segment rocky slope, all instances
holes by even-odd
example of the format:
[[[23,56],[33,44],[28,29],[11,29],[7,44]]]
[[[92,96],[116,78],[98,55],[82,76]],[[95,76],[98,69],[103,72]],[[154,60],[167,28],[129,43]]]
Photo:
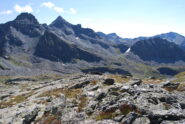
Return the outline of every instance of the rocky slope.
[[[177,83],[173,83],[173,81],[152,78],[142,79],[137,79],[129,76],[119,75],[103,75],[99,73],[92,74],[76,74],[63,76],[59,76],[53,80],[41,80],[39,81],[35,78],[18,78],[4,81],[6,82],[1,84],[0,89],[0,123],[5,124],[7,123],[12,124],[68,124],[129,124],[185,124],[185,90],[182,84]]]
[[[159,38],[152,38],[148,39],[139,41],[132,46],[131,49],[132,52],[137,55],[142,59],[146,61],[155,61],[161,63],[173,63],[177,61],[185,61],[185,52],[178,46],[174,43],[169,42],[166,40]]]
[[[122,74],[137,75],[144,76],[148,75],[161,76],[161,72],[158,68],[164,67],[177,69],[177,73],[185,70],[184,64],[185,66],[184,52],[182,52],[181,48],[176,46],[168,41],[161,42],[161,40],[157,41],[153,45],[153,40],[146,39],[148,42],[143,42],[144,37],[140,37],[135,39],[125,39],[120,37],[113,33],[107,35],[94,32],[92,29],[84,28],[79,24],[75,25],[68,22],[60,16],[55,19],[50,25],[42,24],[31,14],[27,13],[21,13],[17,18],[12,21],[0,25],[0,75],[30,75],[41,74],[46,72],[65,73],[74,73],[93,71],[97,70],[104,73],[108,72],[113,74],[117,73]],[[134,41],[138,41],[140,43],[135,43]],[[124,44],[121,40],[125,40]],[[155,50],[159,48],[161,50]]]

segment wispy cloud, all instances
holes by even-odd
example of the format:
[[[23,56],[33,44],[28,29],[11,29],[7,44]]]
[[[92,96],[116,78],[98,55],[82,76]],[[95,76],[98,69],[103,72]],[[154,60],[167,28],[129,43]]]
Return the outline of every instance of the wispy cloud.
[[[31,6],[29,5],[21,6],[17,4],[14,6],[15,11],[19,13],[26,12],[30,13],[34,11],[33,10]]]
[[[40,5],[51,9],[56,6],[55,5],[55,4],[51,2],[45,2]]]
[[[63,13],[64,11],[64,9],[59,7],[54,7],[54,10],[58,13]]]
[[[41,7],[45,7],[53,10],[58,13],[63,13],[64,11],[64,9],[55,5],[54,3],[50,2],[43,2],[41,5]]]
[[[13,11],[11,10],[5,10],[7,11],[2,11],[1,10],[0,15],[8,15],[13,13]]]
[[[70,8],[70,13],[72,14],[76,14],[77,13],[76,9],[72,8]]]
[[[64,8],[57,6],[53,3],[49,1],[48,2],[44,2],[39,6],[44,7],[45,7],[55,11],[56,12],[60,14],[62,13],[66,13],[75,15],[77,12],[74,8],[70,8],[69,11],[65,11]]]

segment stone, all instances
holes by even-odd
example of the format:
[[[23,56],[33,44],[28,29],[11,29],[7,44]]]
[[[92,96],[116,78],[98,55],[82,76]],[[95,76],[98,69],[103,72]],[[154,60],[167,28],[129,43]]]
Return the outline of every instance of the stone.
[[[122,115],[114,117],[114,119],[113,120],[117,122],[121,122],[121,121],[125,116],[126,115]]]
[[[127,124],[132,124],[133,121],[137,118],[137,114],[133,112],[132,112],[128,114],[121,120],[122,123]]]
[[[87,90],[92,91],[98,90],[99,86],[100,85],[96,85],[92,87],[91,87]]]
[[[180,103],[180,105],[181,109],[185,109],[185,103]]]
[[[177,103],[177,98],[173,96],[165,96],[167,97],[162,97],[158,99],[162,102],[165,102],[170,104]]]
[[[133,122],[132,124],[150,124],[150,122],[149,118],[145,117],[138,117],[140,118],[136,118]]]
[[[99,93],[95,99],[97,101],[99,101],[103,99],[106,95],[106,93],[104,92],[100,92],[102,93]]]
[[[130,81],[130,85],[132,86],[136,85],[139,86],[142,82],[142,80],[138,79],[134,79]]]
[[[119,86],[116,85],[111,86],[108,90],[109,92],[114,91],[119,91],[121,87],[122,86],[117,85]]]
[[[180,84],[181,83],[175,83],[168,81],[164,83],[163,83],[162,87],[165,88],[169,89],[170,91],[170,89],[173,90],[177,89]]]
[[[24,117],[23,124],[31,124],[35,119],[38,114],[38,112],[41,110],[39,108],[35,108],[33,111]]]
[[[120,94],[120,93],[113,91],[108,94],[115,96],[119,96]]]
[[[113,85],[115,83],[114,79],[107,79],[102,83],[108,85]]]
[[[82,88],[88,85],[89,83],[90,85],[90,81],[85,81],[81,83],[78,83],[74,85],[71,87],[69,88],[71,89],[75,89]]]
[[[164,121],[160,124],[185,124],[185,120],[181,120],[179,121]]]
[[[119,124],[119,123],[112,120],[101,120],[103,121],[99,121],[95,123],[92,124]]]

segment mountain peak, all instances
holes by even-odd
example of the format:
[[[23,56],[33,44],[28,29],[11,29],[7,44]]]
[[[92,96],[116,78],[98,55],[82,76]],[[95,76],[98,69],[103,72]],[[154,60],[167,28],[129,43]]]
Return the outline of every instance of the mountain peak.
[[[111,34],[107,34],[110,36],[119,36],[115,33],[109,33]]]
[[[65,26],[66,24],[67,26],[72,25],[70,23],[66,21],[63,17],[59,16],[49,25],[51,26],[58,27],[56,28],[61,28]]]
[[[32,24],[39,24],[36,18],[34,18],[36,17],[29,13],[22,13],[16,17],[15,21],[16,21],[20,23],[21,21],[21,23]]]

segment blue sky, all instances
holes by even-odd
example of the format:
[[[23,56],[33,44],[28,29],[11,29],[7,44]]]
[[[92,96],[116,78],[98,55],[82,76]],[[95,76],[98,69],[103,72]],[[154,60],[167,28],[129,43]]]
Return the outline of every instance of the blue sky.
[[[49,24],[60,15],[64,18],[71,23],[76,24],[82,24],[83,27],[88,27],[93,29],[96,31],[101,31],[105,33],[110,33],[114,32],[123,37],[130,37],[147,36],[151,36],[157,34],[164,33],[172,31],[185,35],[185,15],[184,17],[185,9],[185,0],[28,0],[1,0],[0,9],[0,23],[4,23],[8,21],[13,20],[16,16],[22,12],[29,12],[35,15],[40,23],[45,23]]]

